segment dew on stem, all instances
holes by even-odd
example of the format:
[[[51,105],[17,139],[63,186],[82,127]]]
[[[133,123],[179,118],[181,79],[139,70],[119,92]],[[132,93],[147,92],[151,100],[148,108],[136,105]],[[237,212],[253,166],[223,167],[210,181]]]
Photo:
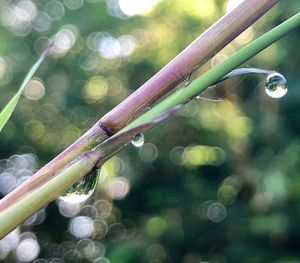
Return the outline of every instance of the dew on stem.
[[[273,73],[268,75],[266,80],[265,87],[265,91],[267,95],[273,98],[280,98],[284,96],[287,92],[288,91],[286,83],[287,82],[285,78],[282,74],[275,72]]]
[[[135,135],[131,141],[132,145],[136,147],[137,148],[142,147],[144,143],[144,135],[142,133],[138,133],[140,134]]]
[[[62,195],[58,199],[61,200],[65,202],[76,203],[81,203],[87,200],[95,191],[99,177],[100,176],[99,169],[93,169],[91,172],[75,183]]]

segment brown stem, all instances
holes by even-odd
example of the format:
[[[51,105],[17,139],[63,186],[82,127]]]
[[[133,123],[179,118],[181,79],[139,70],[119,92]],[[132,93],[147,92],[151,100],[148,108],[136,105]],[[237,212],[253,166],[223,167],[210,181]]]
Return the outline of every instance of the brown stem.
[[[2,199],[0,202],[0,211],[2,211],[7,207],[19,199],[24,195],[50,179],[53,175],[76,157],[82,152],[92,148],[118,131],[134,118],[140,115],[145,109],[153,104],[164,95],[177,86],[182,80],[181,74],[184,76],[202,65],[248,27],[275,5],[280,0],[248,0],[243,2],[235,9],[221,18],[201,35],[160,71],[137,90],[121,103],[103,117],[86,133],[36,173],[28,180]]]

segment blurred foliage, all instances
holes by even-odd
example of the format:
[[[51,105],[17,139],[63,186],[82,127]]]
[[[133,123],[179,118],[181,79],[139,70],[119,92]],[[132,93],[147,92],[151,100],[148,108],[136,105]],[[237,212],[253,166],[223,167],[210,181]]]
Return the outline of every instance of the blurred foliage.
[[[264,79],[260,76],[250,76],[239,79],[231,79],[209,90],[204,96],[216,99],[223,98],[223,102],[199,100],[190,102],[184,110],[145,134],[145,144],[139,149],[129,146],[102,167],[97,194],[85,205],[54,202],[0,243],[0,262],[152,262],[182,262],[186,263],[209,262],[264,262],[291,263],[300,261],[298,224],[300,219],[300,158],[300,111],[298,106],[300,97],[298,49],[300,42],[298,29],[250,60],[247,65],[276,70],[288,79],[289,93],[279,100],[269,98],[264,93]],[[3,196],[80,136],[101,117],[146,81],[210,25],[226,12],[227,0],[153,0],[149,1],[117,0],[78,0],[22,1],[0,0],[0,102],[1,108],[11,98],[29,69],[46,45],[48,40],[54,38],[59,47],[42,65],[33,81],[28,85],[12,118],[0,135],[0,190]],[[234,52],[248,42],[292,15],[300,8],[298,0],[284,0],[192,76],[199,75]]]

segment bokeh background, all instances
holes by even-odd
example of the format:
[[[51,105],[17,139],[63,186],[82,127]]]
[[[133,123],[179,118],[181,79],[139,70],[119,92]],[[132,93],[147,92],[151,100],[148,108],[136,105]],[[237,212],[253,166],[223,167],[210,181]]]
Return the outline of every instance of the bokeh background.
[[[277,70],[288,79],[289,93],[281,99],[270,99],[264,92],[265,77],[254,75],[227,80],[202,96],[219,101],[196,100],[189,103],[184,110],[145,134],[145,144],[139,148],[130,145],[106,163],[101,170],[95,194],[84,204],[56,201],[35,215],[23,225],[0,241],[0,262],[32,262],[36,263],[84,262],[111,263],[147,262],[151,263],[170,262],[196,263],[203,262],[266,262],[289,263],[300,262],[300,233],[299,229],[300,215],[300,117],[299,50],[300,42],[300,29],[294,31],[249,61],[246,66]],[[0,108],[4,106],[16,91],[24,77],[50,39],[56,39],[57,50],[45,61],[34,78],[27,87],[11,119],[0,134],[0,195],[4,196],[81,135],[101,117],[151,77],[211,24],[233,7],[239,1],[211,0],[66,0],[60,1],[0,0]],[[244,45],[300,10],[300,2],[296,0],[284,0],[277,6],[195,73],[195,77],[226,58]]]

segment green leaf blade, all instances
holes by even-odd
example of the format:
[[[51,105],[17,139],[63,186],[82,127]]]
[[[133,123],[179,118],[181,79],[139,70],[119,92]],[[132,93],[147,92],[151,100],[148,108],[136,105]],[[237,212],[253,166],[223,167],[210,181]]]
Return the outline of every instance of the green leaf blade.
[[[50,49],[52,46],[51,44],[42,54],[35,64],[33,65],[27,74],[20,87],[16,94],[13,97],[6,105],[3,109],[0,114],[0,132],[1,132],[3,128],[10,118],[21,96],[24,89],[31,79],[43,61],[49,53]]]

